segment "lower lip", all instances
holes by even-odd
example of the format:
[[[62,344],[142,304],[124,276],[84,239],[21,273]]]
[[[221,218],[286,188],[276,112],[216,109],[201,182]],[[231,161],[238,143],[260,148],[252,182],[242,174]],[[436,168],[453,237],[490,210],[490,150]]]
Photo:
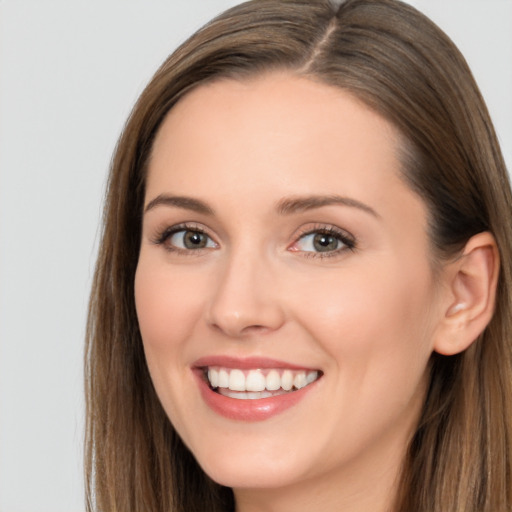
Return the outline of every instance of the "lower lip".
[[[194,372],[199,385],[200,391],[204,401],[214,412],[229,419],[250,422],[263,421],[275,416],[292,407],[302,400],[306,395],[315,385],[317,381],[310,384],[299,390],[272,397],[257,399],[237,399],[224,396],[212,390],[203,377],[202,371]]]

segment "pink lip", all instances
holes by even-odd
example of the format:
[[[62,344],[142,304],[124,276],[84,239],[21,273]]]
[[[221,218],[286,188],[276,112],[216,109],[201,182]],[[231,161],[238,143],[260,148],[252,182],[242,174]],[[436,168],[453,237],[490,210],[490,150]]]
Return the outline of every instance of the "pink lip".
[[[216,413],[229,419],[250,422],[263,421],[279,414],[292,407],[302,400],[315,386],[318,381],[296,391],[268,398],[247,400],[237,399],[224,396],[212,390],[204,377],[204,368],[210,366],[218,366],[228,368],[251,369],[277,368],[284,369],[307,370],[306,367],[294,365],[281,361],[264,358],[245,358],[241,359],[222,356],[213,356],[200,359],[194,363],[193,369],[203,400]]]
[[[315,370],[315,368],[308,368],[308,367],[291,364],[283,361],[260,357],[239,358],[228,356],[208,356],[195,361],[192,366],[195,368],[200,368],[216,366],[228,368],[249,369],[263,369],[272,368],[298,370]]]

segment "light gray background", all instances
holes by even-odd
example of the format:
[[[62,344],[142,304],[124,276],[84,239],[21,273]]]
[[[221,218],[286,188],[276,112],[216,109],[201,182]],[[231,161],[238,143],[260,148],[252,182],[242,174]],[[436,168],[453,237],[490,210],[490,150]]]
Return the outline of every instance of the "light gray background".
[[[218,12],[239,2],[235,0],[100,0],[88,1],[60,0],[0,0],[0,512],[83,512],[82,469],[83,406],[82,391],[82,352],[87,299],[94,263],[104,183],[113,147],[133,102],[159,64],[180,41]],[[466,55],[488,103],[510,170],[512,161],[512,0],[418,0],[410,2],[432,17],[450,35]]]

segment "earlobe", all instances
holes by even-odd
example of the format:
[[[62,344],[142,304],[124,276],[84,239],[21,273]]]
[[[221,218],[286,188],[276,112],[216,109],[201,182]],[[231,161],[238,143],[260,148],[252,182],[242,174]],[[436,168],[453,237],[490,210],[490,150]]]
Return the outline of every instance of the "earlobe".
[[[467,243],[462,253],[456,260],[449,264],[445,275],[447,295],[447,305],[444,310],[438,332],[434,341],[434,351],[444,355],[453,355],[463,351],[471,345],[485,329],[492,317],[494,309],[500,262],[496,241],[491,233],[483,232],[472,237]]]

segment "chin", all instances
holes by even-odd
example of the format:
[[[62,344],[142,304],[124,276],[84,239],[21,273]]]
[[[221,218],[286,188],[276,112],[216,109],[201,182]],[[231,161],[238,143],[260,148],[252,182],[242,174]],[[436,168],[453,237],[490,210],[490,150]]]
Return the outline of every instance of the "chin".
[[[264,488],[268,489],[275,488],[284,487],[300,480],[301,476],[296,471],[292,471],[291,464],[286,468],[287,464],[275,464],[275,461],[267,461],[265,465],[251,463],[251,462],[238,460],[231,462],[219,462],[209,465],[202,466],[204,471],[212,480],[221,485],[235,489]]]
[[[233,488],[276,488],[289,485],[304,478],[304,462],[297,460],[293,453],[284,453],[279,450],[273,450],[269,455],[269,450],[264,447],[255,445],[253,449],[246,447],[233,446],[225,448],[211,446],[207,453],[195,450],[196,459],[203,470],[212,480],[221,485]]]

